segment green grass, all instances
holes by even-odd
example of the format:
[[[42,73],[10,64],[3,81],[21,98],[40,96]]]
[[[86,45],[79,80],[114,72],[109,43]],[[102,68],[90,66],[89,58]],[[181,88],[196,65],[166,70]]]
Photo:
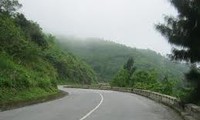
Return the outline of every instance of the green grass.
[[[54,88],[45,89],[39,88],[30,88],[28,89],[19,90],[11,89],[0,89],[0,107],[5,105],[12,104],[17,104],[23,102],[38,100],[40,98],[42,98],[48,96],[53,95],[58,93],[58,90]]]

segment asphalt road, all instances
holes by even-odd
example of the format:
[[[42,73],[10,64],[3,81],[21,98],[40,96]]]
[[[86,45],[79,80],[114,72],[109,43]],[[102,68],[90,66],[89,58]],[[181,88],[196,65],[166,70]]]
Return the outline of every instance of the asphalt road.
[[[8,111],[0,112],[0,120],[182,120],[174,111],[163,105],[157,103],[144,97],[129,93],[115,92],[114,91],[96,90],[80,89],[64,88],[60,87],[60,89],[67,91],[69,95],[63,98],[56,100],[44,103],[34,105]]]

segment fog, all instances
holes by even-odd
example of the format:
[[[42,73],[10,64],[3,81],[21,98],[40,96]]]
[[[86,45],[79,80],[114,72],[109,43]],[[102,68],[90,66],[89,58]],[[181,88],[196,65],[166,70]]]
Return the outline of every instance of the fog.
[[[154,26],[155,24],[163,21],[164,14],[169,15],[176,15],[176,11],[167,0],[19,0],[23,5],[21,12],[25,14],[27,18],[37,22],[42,27],[44,31],[56,35],[75,36],[84,38],[89,37],[95,37],[113,41],[119,43],[124,44],[128,46],[146,49],[151,49],[164,55],[170,52],[171,47],[165,39],[156,31]]]

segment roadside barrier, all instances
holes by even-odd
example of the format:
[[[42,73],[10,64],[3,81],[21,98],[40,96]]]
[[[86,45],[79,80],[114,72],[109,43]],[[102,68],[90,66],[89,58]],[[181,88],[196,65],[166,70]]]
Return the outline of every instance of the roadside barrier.
[[[192,104],[183,104],[180,99],[167,95],[161,94],[156,92],[148,91],[150,90],[145,90],[129,88],[116,87],[112,87],[108,85],[66,85],[63,87],[70,88],[76,88],[91,89],[108,90],[118,91],[123,92],[127,92],[137,94],[148,98],[158,102],[166,105],[172,108],[178,112],[183,118],[185,120],[200,120],[200,106],[199,106]]]

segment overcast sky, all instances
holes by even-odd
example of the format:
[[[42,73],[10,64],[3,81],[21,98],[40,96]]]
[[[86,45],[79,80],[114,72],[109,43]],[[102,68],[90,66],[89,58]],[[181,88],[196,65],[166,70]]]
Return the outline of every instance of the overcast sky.
[[[64,35],[68,36],[89,37],[95,37],[113,41],[124,44],[128,46],[147,49],[151,49],[156,51],[164,55],[171,52],[171,48],[167,41],[155,30],[154,25],[155,24],[163,21],[163,14],[172,15],[176,15],[176,11],[167,0],[18,0],[23,4],[23,8],[21,10],[26,16],[27,18],[32,20],[40,24],[44,31],[54,34]]]

